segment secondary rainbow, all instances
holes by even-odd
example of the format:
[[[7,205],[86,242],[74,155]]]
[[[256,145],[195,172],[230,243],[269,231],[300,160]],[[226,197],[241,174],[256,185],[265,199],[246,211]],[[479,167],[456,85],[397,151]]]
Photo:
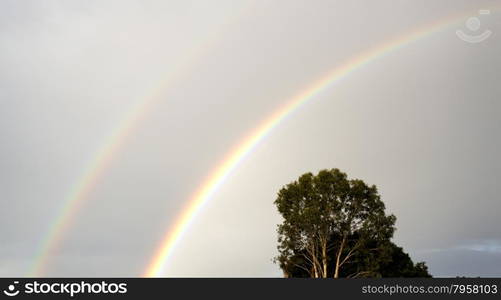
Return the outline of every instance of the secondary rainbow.
[[[223,159],[221,164],[214,171],[191,198],[187,206],[176,221],[172,229],[168,230],[143,275],[145,277],[154,277],[161,276],[168,261],[181,238],[202,208],[229,176],[248,155],[258,146],[259,142],[266,138],[285,118],[318,94],[363,66],[396,50],[464,19],[476,11],[472,10],[466,13],[457,14],[433,23],[382,44],[356,56],[337,66],[320,79],[316,81],[291,99],[283,106],[266,119],[243,140]]]
[[[192,48],[187,51],[163,78],[159,79],[153,90],[149,90],[149,93],[129,109],[118,126],[113,129],[104,143],[92,158],[88,165],[56,213],[54,220],[49,224],[47,232],[42,236],[32,264],[27,272],[27,276],[34,277],[42,276],[57,247],[62,241],[72,222],[91,192],[99,181],[110,164],[114,156],[121,148],[137,126],[147,115],[157,102],[162,101],[161,94],[176,81],[186,76],[202,56],[206,53],[224,36],[224,32],[231,28],[230,24],[240,19],[252,10],[252,3],[241,6],[209,35]]]

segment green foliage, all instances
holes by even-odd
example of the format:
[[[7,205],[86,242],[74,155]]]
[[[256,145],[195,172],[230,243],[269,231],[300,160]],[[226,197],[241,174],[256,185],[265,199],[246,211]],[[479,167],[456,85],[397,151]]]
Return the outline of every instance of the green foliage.
[[[400,248],[390,242],[394,232],[395,215],[385,215],[385,207],[374,185],[368,186],[360,179],[348,179],[346,174],[336,169],[320,171],[317,175],[306,173],[280,190],[275,203],[279,212],[283,217],[283,223],[278,225],[278,245],[279,255],[276,259],[286,276],[293,277],[429,277],[425,263],[413,264],[409,256]]]
[[[363,272],[360,277],[432,277],[428,272],[428,268],[424,262],[419,262],[414,264],[412,260],[408,254],[404,252],[402,248],[397,246],[392,242],[388,240],[384,241],[373,241],[368,243],[366,248],[360,251],[350,264],[345,267],[340,277],[348,277],[352,274]]]
[[[346,264],[340,273],[340,277],[349,277],[355,274],[361,274],[357,277],[387,278],[388,277],[431,277],[425,262],[419,262],[414,264],[409,255],[391,241],[387,241],[377,242],[373,241],[367,243],[366,247],[360,250],[353,258],[350,262]],[[281,267],[289,277],[311,277],[309,272],[297,266],[297,265],[305,262],[301,260],[303,256],[300,251],[291,257],[291,261],[282,263]],[[333,268],[333,261],[331,258],[329,268]],[[329,253],[329,257],[333,257],[333,253]]]

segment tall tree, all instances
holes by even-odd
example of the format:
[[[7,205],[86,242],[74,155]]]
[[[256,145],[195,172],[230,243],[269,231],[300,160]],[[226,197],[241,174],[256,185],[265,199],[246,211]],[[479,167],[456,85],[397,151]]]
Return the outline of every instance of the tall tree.
[[[369,243],[388,241],[393,236],[395,219],[394,215],[385,215],[385,205],[381,200],[376,187],[365,184],[362,180],[354,179],[348,179],[346,174],[337,169],[321,170],[316,176],[309,172],[301,176],[297,180],[287,185],[280,190],[275,203],[284,220],[278,227],[279,256],[276,258],[284,272],[292,267],[301,269],[308,273],[310,277],[323,278],[331,277],[338,278],[343,268],[349,264],[363,252],[370,252],[378,250],[369,248]],[[358,270],[354,277],[363,275],[366,270]]]

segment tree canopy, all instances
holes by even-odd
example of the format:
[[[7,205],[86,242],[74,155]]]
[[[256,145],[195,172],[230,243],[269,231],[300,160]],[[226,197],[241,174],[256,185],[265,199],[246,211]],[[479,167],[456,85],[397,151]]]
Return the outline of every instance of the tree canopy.
[[[279,212],[283,218],[283,223],[278,225],[278,244],[279,256],[275,258],[287,277],[323,277],[429,277],[426,265],[422,263],[414,264],[408,255],[402,249],[391,242],[395,227],[396,216],[385,214],[385,207],[375,185],[370,186],[357,179],[348,179],[346,174],[337,169],[321,170],[317,175],[306,173],[280,190],[275,203]]]

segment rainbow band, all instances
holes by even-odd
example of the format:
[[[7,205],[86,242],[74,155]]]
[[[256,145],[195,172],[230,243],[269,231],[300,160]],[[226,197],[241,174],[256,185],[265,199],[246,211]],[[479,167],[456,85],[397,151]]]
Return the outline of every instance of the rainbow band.
[[[110,164],[115,154],[119,151],[140,121],[146,117],[148,113],[161,99],[160,95],[169,86],[187,74],[196,64],[201,57],[211,49],[221,38],[226,30],[230,29],[230,24],[240,19],[252,10],[252,3],[247,3],[237,8],[236,13],[231,16],[221,25],[193,48],[189,49],[176,65],[159,81],[154,90],[131,108],[126,114],[119,126],[114,129],[105,143],[92,158],[91,162],[58,210],[55,220],[50,224],[46,234],[42,238],[34,259],[26,276],[35,277],[42,276],[54,253],[63,239],[77,213]]]
[[[42,276],[45,267],[49,262],[51,255],[59,245],[75,216],[82,206],[84,201],[96,185],[103,174],[111,162],[114,155],[121,147],[137,122],[145,116],[152,104],[153,103],[149,102],[148,103],[134,107],[128,114],[123,125],[114,130],[111,136],[93,159],[93,163],[86,169],[83,176],[77,183],[60,209],[54,222],[50,224],[49,230],[43,240],[32,265],[28,273],[29,277],[38,277]]]
[[[209,201],[226,179],[252,151],[264,139],[287,117],[308,101],[328,88],[333,84],[344,78],[353,72],[369,63],[413,42],[440,30],[461,20],[475,13],[475,9],[466,13],[458,14],[436,22],[379,46],[361,54],[349,60],[340,66],[335,68],[319,80],[313,83],[302,92],[288,101],[286,105],[279,109],[260,125],[229,154],[190,200],[189,204],[177,220],[173,229],[168,231],[143,275],[149,277],[161,276],[168,261],[178,243],[204,205]]]

